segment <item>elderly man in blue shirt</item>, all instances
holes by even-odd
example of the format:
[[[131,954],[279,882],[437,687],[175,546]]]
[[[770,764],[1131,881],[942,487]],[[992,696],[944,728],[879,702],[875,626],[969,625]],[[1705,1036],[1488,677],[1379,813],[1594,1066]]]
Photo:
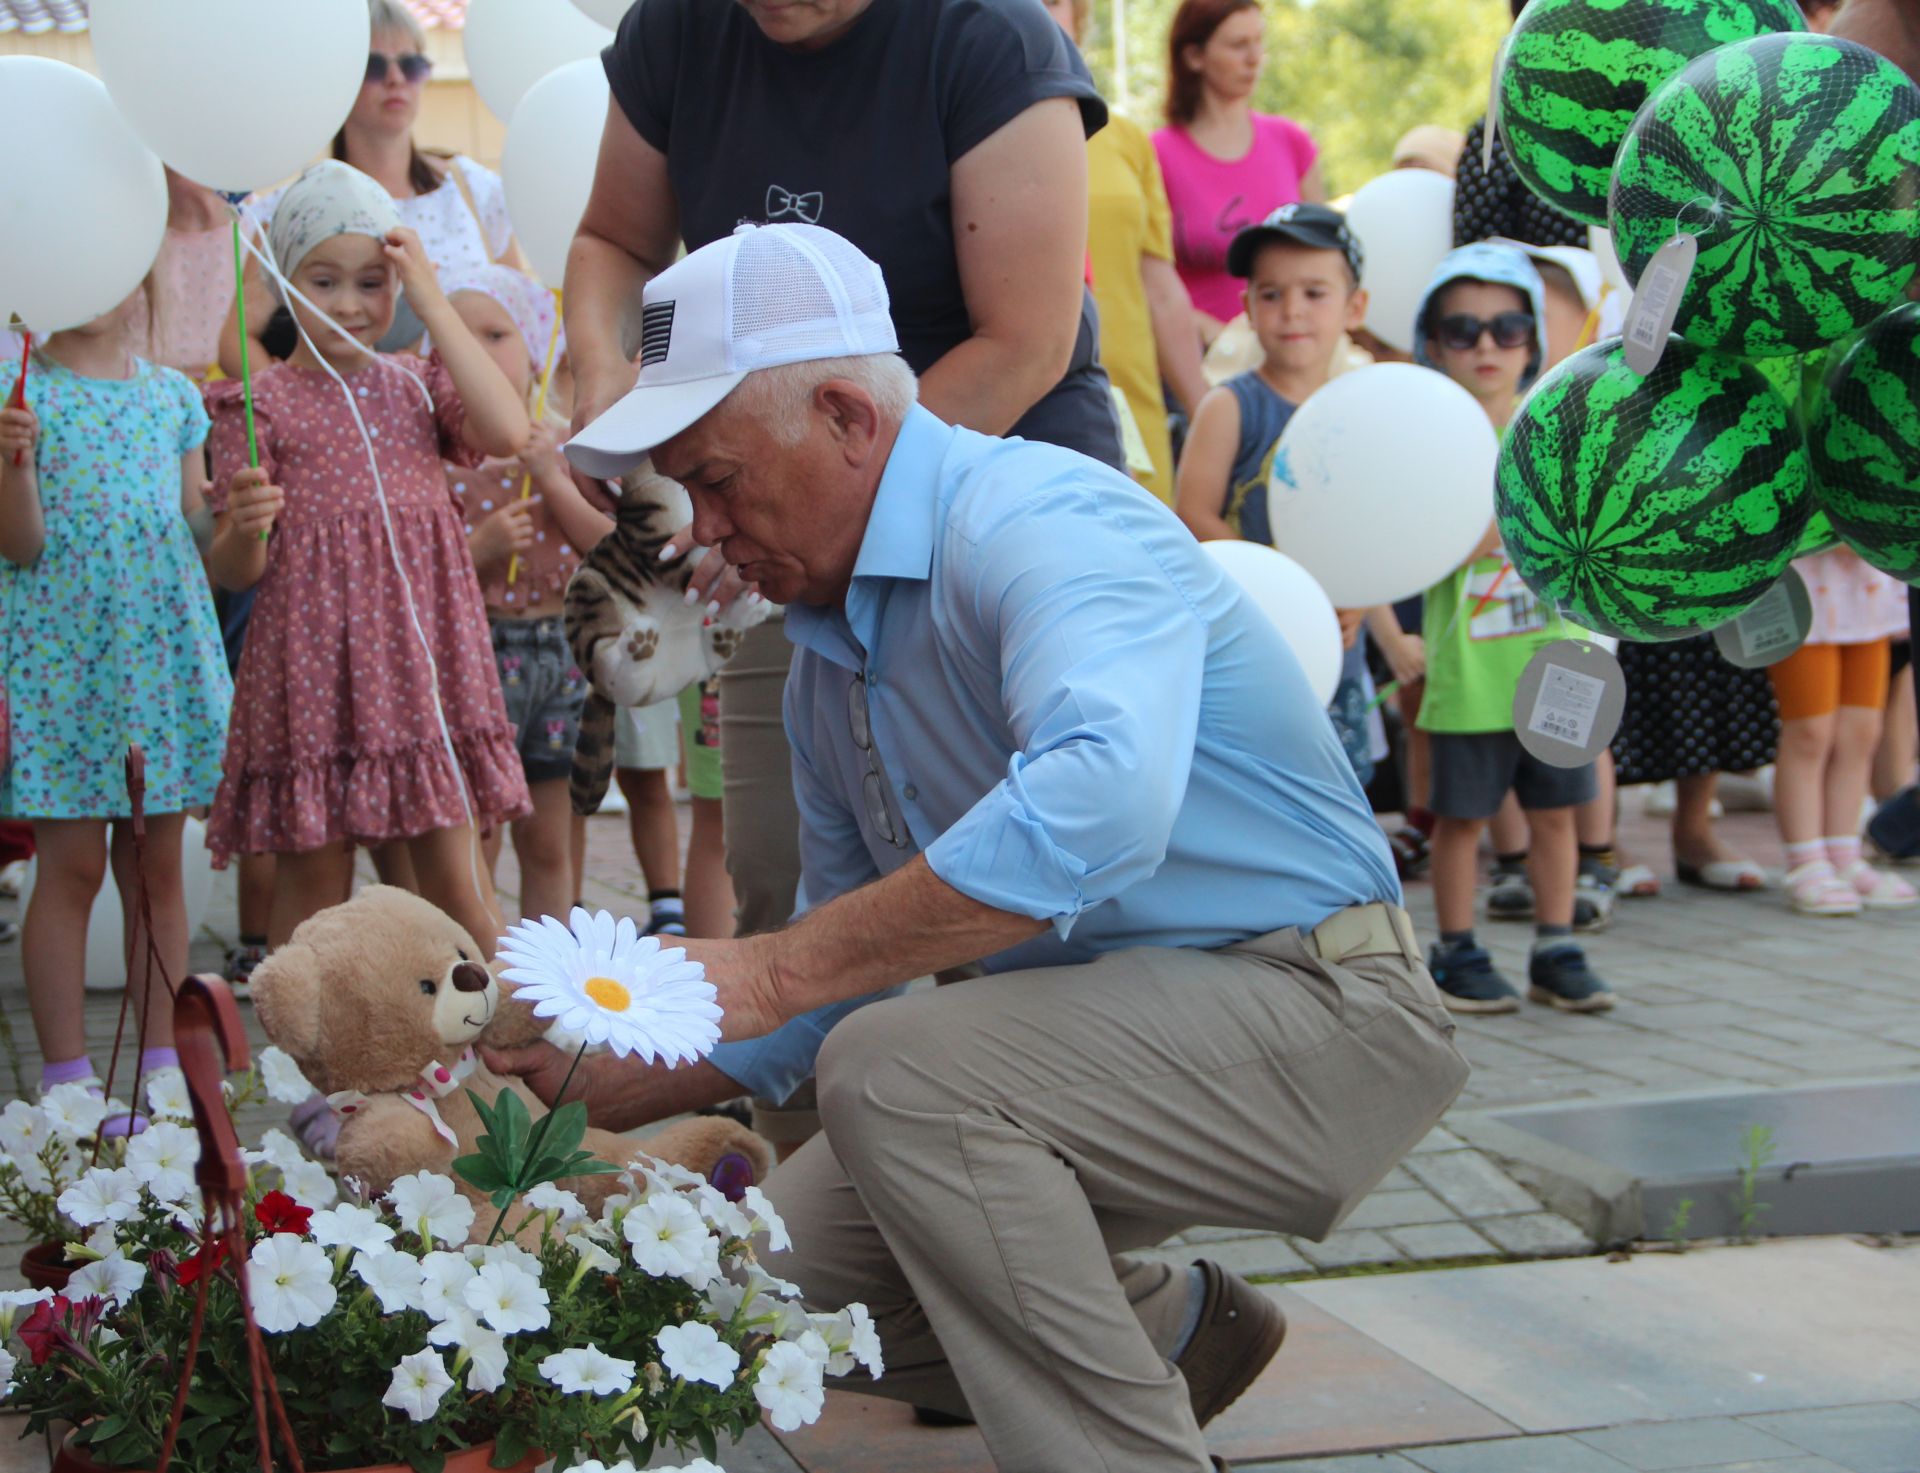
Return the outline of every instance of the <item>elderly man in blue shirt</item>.
[[[824,1130],[777,1170],[767,1187],[796,1245],[766,1263],[823,1303],[868,1302],[886,1348],[885,1379],[848,1384],[978,1423],[998,1466],[1023,1473],[1207,1469],[1201,1426],[1247,1387],[1279,1347],[1285,1324],[1268,1298],[1209,1262],[1182,1268],[1126,1256],[1196,1223],[1325,1235],[1436,1122],[1468,1074],[1402,908],[1393,862],[1325,714],[1280,635],[1163,505],[1125,476],[1071,451],[952,428],[921,409],[895,344],[879,269],[841,238],[814,225],[774,225],[709,244],[647,284],[638,387],[568,446],[583,470],[611,474],[645,454],[691,493],[694,535],[786,614],[797,652],[785,699],[802,825],[802,915],[787,929],[738,941],[690,941],[726,1008],[720,1072],[762,1086],[812,1053]],[[978,961],[984,976],[900,993],[908,979]]]

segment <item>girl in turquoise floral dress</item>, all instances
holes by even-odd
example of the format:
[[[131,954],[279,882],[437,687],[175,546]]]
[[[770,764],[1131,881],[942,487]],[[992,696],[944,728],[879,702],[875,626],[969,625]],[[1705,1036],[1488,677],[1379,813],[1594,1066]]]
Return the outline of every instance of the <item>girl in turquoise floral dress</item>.
[[[64,1082],[99,1083],[87,1050],[82,1003],[85,941],[91,909],[110,860],[129,929],[136,1005],[148,1009],[143,1073],[173,1065],[171,1006],[157,977],[148,977],[146,937],[136,934],[132,840],[124,761],[129,743],[145,749],[148,884],[156,948],[171,977],[185,976],[188,941],[181,872],[184,810],[210,804],[218,786],[231,688],[209,591],[186,514],[200,509],[208,419],[195,387],[180,373],[137,359],[128,345],[136,298],[81,327],[51,335],[31,356],[23,408],[0,410],[0,678],[12,715],[11,753],[0,779],[0,816],[34,821],[39,872],[25,921],[23,961],[31,1012],[43,1059],[42,1090]],[[0,402],[10,402],[21,365],[0,364]],[[109,1120],[109,1134],[142,1128],[139,1116]]]

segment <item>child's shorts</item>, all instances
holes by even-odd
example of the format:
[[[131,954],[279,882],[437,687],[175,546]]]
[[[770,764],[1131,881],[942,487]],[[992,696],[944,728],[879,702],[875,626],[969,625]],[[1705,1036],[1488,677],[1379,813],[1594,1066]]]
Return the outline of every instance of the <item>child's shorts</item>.
[[[686,688],[676,700],[658,702],[644,707],[621,709],[616,727],[615,764],[618,768],[649,771],[674,769],[685,755],[689,793],[697,798],[718,800],[724,795],[718,719],[718,677],[711,677],[706,682]]]
[[[616,713],[615,742],[615,766],[620,769],[644,771],[672,771],[680,761],[677,699],[667,699],[644,706],[619,708]]]
[[[719,719],[719,683],[716,675],[683,691],[679,698],[680,724],[690,794],[695,798],[719,801],[724,791]]]
[[[1591,762],[1576,768],[1559,768],[1543,762],[1526,752],[1513,731],[1481,733],[1430,733],[1432,812],[1443,818],[1474,820],[1492,818],[1511,788],[1524,810],[1542,810],[1574,807],[1594,799],[1598,792],[1595,768]]]
[[[559,618],[525,620],[496,620],[491,623],[492,640],[508,718],[516,733],[516,744],[529,784],[568,777],[586,694],[586,681],[576,667]]]
[[[1782,721],[1829,716],[1844,706],[1879,710],[1885,705],[1890,681],[1891,644],[1887,638],[1862,643],[1806,645],[1768,669]]]

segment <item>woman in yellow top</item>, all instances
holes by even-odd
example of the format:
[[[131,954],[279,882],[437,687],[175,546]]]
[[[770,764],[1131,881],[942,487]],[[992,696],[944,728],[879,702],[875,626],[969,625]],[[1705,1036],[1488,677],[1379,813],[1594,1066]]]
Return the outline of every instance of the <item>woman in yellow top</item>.
[[[1093,289],[1101,324],[1100,357],[1140,433],[1152,468],[1135,470],[1138,479],[1171,505],[1174,489],[1173,456],[1162,382],[1171,389],[1175,402],[1190,415],[1207,389],[1189,296],[1174,267],[1170,210],[1156,154],[1146,130],[1114,111],[1105,126],[1089,140],[1089,245]],[[1049,13],[1077,46],[1090,17],[1091,0],[1046,0]]]

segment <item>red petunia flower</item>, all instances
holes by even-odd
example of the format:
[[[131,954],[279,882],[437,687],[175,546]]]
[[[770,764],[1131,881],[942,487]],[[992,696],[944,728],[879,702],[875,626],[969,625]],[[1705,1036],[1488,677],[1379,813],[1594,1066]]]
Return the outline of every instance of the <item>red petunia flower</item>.
[[[176,1273],[177,1281],[183,1285],[190,1285],[198,1281],[203,1274],[217,1271],[228,1257],[225,1239],[215,1239],[211,1244],[204,1246],[190,1258],[180,1262]]]
[[[19,1325],[16,1334],[29,1353],[34,1366],[43,1366],[65,1338],[62,1327],[69,1316],[71,1301],[64,1296],[56,1295],[36,1305],[26,1320]]]
[[[267,1193],[255,1208],[255,1216],[268,1234],[285,1233],[304,1236],[308,1233],[312,1209],[302,1206],[282,1191],[276,1190]]]

